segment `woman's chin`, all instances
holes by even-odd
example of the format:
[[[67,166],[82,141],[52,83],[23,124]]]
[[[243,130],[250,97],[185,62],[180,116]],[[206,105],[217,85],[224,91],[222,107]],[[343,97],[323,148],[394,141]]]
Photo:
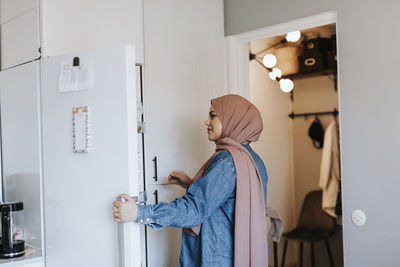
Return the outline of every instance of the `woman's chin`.
[[[216,138],[213,136],[208,136],[208,140],[211,141],[215,142],[216,140],[217,142],[218,138]]]

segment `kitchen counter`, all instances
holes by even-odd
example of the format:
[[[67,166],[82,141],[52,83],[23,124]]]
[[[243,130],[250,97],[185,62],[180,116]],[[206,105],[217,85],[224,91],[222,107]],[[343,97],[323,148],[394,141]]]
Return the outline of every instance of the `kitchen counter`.
[[[25,267],[39,267],[43,266],[43,258],[41,250],[36,249],[28,247],[25,251],[25,255],[21,257],[10,259],[0,259],[0,266],[3,267],[12,267],[16,266]]]

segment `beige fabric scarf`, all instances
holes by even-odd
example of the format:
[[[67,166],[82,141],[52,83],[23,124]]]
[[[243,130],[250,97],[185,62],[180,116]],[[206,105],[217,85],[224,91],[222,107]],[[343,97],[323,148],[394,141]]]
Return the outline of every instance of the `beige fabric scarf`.
[[[261,116],[257,108],[247,100],[237,95],[227,95],[212,100],[211,102],[218,117],[222,124],[222,134],[220,138],[216,143],[216,153],[203,165],[194,178],[195,182],[204,175],[208,162],[222,150],[228,150],[232,156],[235,165],[237,178],[236,187],[235,216],[234,245],[234,267],[268,267],[267,248],[267,231],[264,196],[261,178],[256,165],[250,153],[242,145],[257,141],[263,129]],[[191,234],[198,235],[202,225],[185,230]]]

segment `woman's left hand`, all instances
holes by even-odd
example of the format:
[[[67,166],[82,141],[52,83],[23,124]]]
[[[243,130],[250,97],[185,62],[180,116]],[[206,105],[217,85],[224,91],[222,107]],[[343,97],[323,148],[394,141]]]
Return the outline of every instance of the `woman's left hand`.
[[[127,194],[121,194],[118,196],[126,200],[124,201],[126,202],[120,201],[115,201],[114,200],[112,209],[113,211],[114,220],[118,222],[128,222],[135,221],[137,220],[138,212],[138,207],[135,201]]]

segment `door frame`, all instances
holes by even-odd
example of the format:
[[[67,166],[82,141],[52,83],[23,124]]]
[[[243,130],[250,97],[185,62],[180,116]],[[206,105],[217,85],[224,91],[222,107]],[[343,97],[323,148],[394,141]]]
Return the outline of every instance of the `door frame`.
[[[248,42],[284,34],[288,32],[316,27],[337,22],[337,11],[328,11],[326,12],[317,14],[282,23],[269,26],[235,35],[226,36],[226,76],[227,93],[238,94],[248,99],[250,98],[249,63],[249,53]],[[339,61],[337,67],[339,70]]]
[[[337,31],[337,12],[333,10],[285,22],[253,30],[234,35],[225,36],[226,60],[226,80],[227,92],[231,94],[238,94],[250,100],[249,57],[249,42],[262,39],[285,34],[292,31],[308,29],[333,23],[336,23],[336,33]],[[338,106],[340,112],[341,110],[341,96],[339,79],[340,61],[338,57],[337,66],[338,80],[337,84],[338,90]],[[345,245],[344,230],[343,231],[343,261],[346,256],[345,249]],[[343,167],[342,145],[340,143],[340,163]],[[342,115],[339,111],[339,128],[341,128]],[[343,192],[343,182],[342,185],[342,205],[344,205]],[[343,140],[341,131],[339,135],[340,140]],[[337,53],[339,56],[339,48],[337,45]],[[345,228],[344,220],[342,227]],[[341,175],[343,178],[343,174],[341,170]]]

